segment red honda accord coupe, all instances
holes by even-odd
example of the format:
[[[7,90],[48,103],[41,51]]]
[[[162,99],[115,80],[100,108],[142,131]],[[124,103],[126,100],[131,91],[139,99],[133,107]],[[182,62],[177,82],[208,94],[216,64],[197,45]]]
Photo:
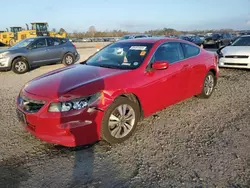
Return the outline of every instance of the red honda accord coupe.
[[[214,53],[208,52],[189,42],[176,39],[160,38],[145,38],[120,41],[109,45],[98,52],[82,63],[59,69],[48,73],[34,79],[26,84],[22,89],[17,99],[17,115],[27,131],[42,140],[52,143],[71,147],[88,144],[103,139],[110,143],[117,143],[126,140],[134,131],[138,122],[143,118],[149,116],[158,111],[185,99],[195,96],[203,98],[210,98],[216,84],[219,72],[217,56]]]

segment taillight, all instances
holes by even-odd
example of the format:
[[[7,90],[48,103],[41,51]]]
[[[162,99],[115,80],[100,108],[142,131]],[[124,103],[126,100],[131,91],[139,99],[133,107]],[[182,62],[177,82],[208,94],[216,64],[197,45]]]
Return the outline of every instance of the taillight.
[[[73,47],[76,48],[76,46],[77,45],[73,44]]]

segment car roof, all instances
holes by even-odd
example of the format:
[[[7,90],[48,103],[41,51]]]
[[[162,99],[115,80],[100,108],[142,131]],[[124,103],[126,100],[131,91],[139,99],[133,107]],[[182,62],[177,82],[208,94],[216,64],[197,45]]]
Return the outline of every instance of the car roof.
[[[246,37],[250,37],[250,35],[241,35],[243,36],[238,36],[243,38]]]
[[[60,37],[56,37],[46,36],[36,36],[38,37],[33,37],[33,39],[40,38],[58,38]],[[63,38],[61,39],[65,39],[67,38]]]
[[[33,40],[44,38],[58,38],[58,37],[44,36],[36,36],[38,37],[27,38],[23,40],[30,39],[35,39]],[[67,38],[63,38],[61,39],[65,39]]]
[[[143,38],[132,39],[117,41],[120,43],[126,43],[131,42],[138,43],[136,42],[141,43],[154,43],[168,41],[177,41],[181,42],[184,40],[175,39],[175,38],[159,37],[147,37]]]

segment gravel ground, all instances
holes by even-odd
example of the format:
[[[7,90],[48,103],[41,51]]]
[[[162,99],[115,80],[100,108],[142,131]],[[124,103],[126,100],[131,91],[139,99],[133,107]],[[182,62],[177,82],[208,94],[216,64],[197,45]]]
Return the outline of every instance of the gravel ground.
[[[250,187],[250,72],[246,70],[222,69],[217,87],[211,98],[207,100],[192,98],[163,110],[144,120],[139,124],[135,133],[130,139],[121,144],[110,146],[102,141],[91,146],[79,147],[71,149],[42,142],[25,132],[18,122],[15,115],[15,99],[21,87],[29,80],[39,75],[62,66],[63,65],[53,65],[36,69],[23,75],[17,75],[11,72],[0,72],[0,122],[1,126],[0,137],[0,187],[37,187],[127,187],[230,187],[235,188]],[[80,49],[79,51],[82,55],[82,59],[86,58],[96,49]]]

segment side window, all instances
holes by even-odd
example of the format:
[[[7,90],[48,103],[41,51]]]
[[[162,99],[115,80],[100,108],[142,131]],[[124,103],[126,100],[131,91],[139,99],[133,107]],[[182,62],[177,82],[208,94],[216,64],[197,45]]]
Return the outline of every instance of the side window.
[[[184,59],[184,54],[181,46],[180,43],[174,42],[168,42],[170,43],[166,43],[160,46],[156,51],[153,58],[153,62],[156,61],[167,61],[171,64],[173,63]]]
[[[62,38],[55,38],[55,44],[53,45],[61,45],[67,42],[66,39]]]
[[[35,41],[34,42],[31,46],[33,49],[38,48],[42,48],[47,46],[46,43],[46,39],[44,38],[40,38],[42,39],[38,39]]]
[[[55,44],[55,40],[52,38],[47,38],[47,42],[48,46],[54,46]]]
[[[64,38],[61,38],[60,40],[62,45],[63,44],[67,42],[68,41]]]
[[[186,43],[182,43],[184,51],[185,57],[185,58],[189,58],[195,56],[197,56],[200,52],[200,48],[197,47]]]

